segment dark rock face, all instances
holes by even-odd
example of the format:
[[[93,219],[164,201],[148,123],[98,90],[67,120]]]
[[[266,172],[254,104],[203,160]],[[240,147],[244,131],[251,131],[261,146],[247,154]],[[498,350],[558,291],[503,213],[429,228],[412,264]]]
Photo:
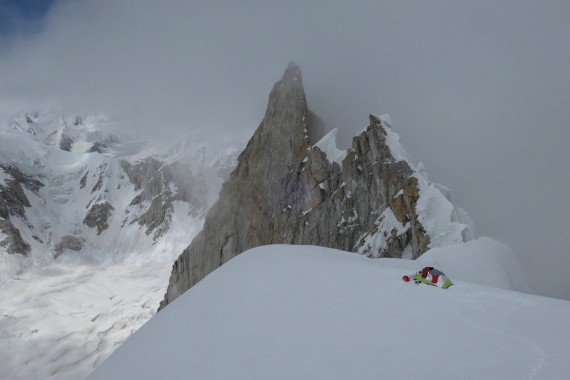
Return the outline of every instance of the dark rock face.
[[[209,210],[203,229],[174,263],[169,285],[161,309],[220,265],[248,249],[265,244],[312,244],[361,253],[373,257],[401,257],[407,249],[415,259],[427,250],[430,239],[418,218],[415,208],[419,194],[417,179],[413,177],[414,171],[407,162],[393,158],[387,143],[387,127],[376,117],[370,114],[370,126],[355,139],[341,165],[328,160],[325,153],[313,145],[323,132],[322,122],[308,110],[299,68],[291,63],[281,80],[274,85],[263,121],[238,159],[238,165],[222,188],[218,202]],[[378,249],[369,244],[367,237],[382,235],[383,242]],[[389,224],[383,220],[390,217],[395,220]]]
[[[0,141],[10,149],[0,150],[0,286],[31,267],[47,265],[59,256],[96,252],[123,260],[137,255],[146,256],[179,254],[195,235],[224,180],[216,173],[229,174],[237,161],[237,152],[231,146],[210,145],[201,138],[192,138],[192,132],[167,151],[152,149],[153,157],[142,158],[148,146],[127,139],[124,145],[116,135],[108,135],[105,131],[109,125],[105,117],[88,117],[85,122],[81,117],[70,119],[63,116],[29,114],[11,122],[6,140]],[[102,155],[83,152],[90,146],[107,154]],[[62,147],[60,143],[66,135],[75,141]],[[73,153],[57,151],[71,148]]]
[[[17,168],[11,165],[0,165],[0,169],[11,178],[7,181],[6,186],[0,185],[0,231],[5,235],[4,239],[0,240],[0,246],[6,247],[8,254],[18,254],[27,255],[30,250],[30,245],[22,239],[20,231],[15,227],[10,219],[13,216],[25,219],[25,208],[30,207],[30,203],[24,191],[24,188],[36,193],[43,185],[41,182],[29,176],[25,175]]]
[[[66,251],[66,250],[79,251],[83,248],[83,245],[85,241],[84,239],[79,237],[70,235],[62,236],[61,240],[55,248],[55,257],[57,257]]]
[[[174,210],[173,202],[178,200],[186,202],[192,205],[190,212],[194,217],[206,209],[206,196],[207,192],[205,184],[188,173],[188,169],[179,163],[166,164],[154,158],[150,157],[133,165],[125,161],[121,161],[121,166],[136,190],[141,192],[130,202],[130,207],[138,210],[138,217],[134,218],[131,223],[136,222],[140,225],[146,227],[146,235],[153,235],[154,240],[158,239],[168,230]],[[177,189],[173,192],[172,184]]]
[[[352,146],[342,164],[342,171],[338,164],[329,162],[323,152],[317,147],[312,148],[307,160],[295,171],[287,175],[285,181],[286,195],[283,205],[287,205],[276,218],[277,221],[273,239],[280,242],[296,244],[313,244],[361,253],[373,257],[401,257],[405,249],[411,244],[413,257],[417,257],[427,250],[429,240],[415,212],[413,200],[414,192],[418,195],[417,180],[412,176],[414,172],[407,162],[395,160],[386,143],[386,131],[379,119],[371,114],[369,127],[359,136],[354,138]],[[393,213],[396,208],[400,216],[401,230],[407,224],[405,231],[391,230],[385,238],[388,244],[387,248],[375,251],[364,245],[366,235],[379,233],[379,219],[389,208]]]
[[[114,209],[112,205],[107,202],[99,203],[91,206],[86,216],[83,221],[84,224],[92,228],[97,228],[97,234],[99,235],[109,227],[108,222],[111,216]]]
[[[20,232],[9,220],[4,220],[0,218],[0,232],[7,236],[4,239],[0,240],[0,247],[5,247],[8,254],[15,254],[28,255],[30,251],[30,246],[27,242],[22,239]]]
[[[49,135],[46,140],[46,143],[50,145],[56,145],[60,149],[66,151],[71,151],[72,146],[74,142],[73,138],[61,131],[56,130]]]
[[[102,153],[107,147],[106,145],[100,142],[95,142],[88,151],[88,153],[94,153],[92,152]]]

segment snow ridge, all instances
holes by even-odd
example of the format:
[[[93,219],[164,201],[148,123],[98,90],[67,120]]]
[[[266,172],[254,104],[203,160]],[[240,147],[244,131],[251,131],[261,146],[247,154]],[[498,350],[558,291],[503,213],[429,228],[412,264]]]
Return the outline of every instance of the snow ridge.
[[[450,190],[439,184],[430,182],[421,162],[416,167],[402,145],[398,134],[391,129],[392,121],[389,115],[382,115],[379,120],[385,135],[385,142],[395,163],[400,162],[404,163],[413,170],[411,178],[415,179],[416,195],[411,187],[405,187],[392,197],[392,206],[383,211],[375,223],[376,227],[373,231],[362,234],[359,242],[355,248],[359,253],[374,257],[379,257],[379,253],[385,251],[390,243],[390,237],[402,236],[409,227],[407,220],[402,221],[394,216],[394,203],[410,202],[411,198],[416,202],[415,209],[416,216],[429,238],[428,248],[440,247],[468,241],[474,238],[473,224],[467,213],[453,203]],[[415,258],[409,250],[404,253],[403,258]],[[407,197],[405,201],[400,200]]]
[[[423,263],[408,260],[388,259],[371,260],[346,252],[315,246],[274,245],[255,248],[240,255],[215,271],[150,320],[89,376],[89,380],[126,378],[153,379],[160,377],[183,379],[190,373],[197,379],[249,379],[253,378],[314,379],[353,378],[357,379],[402,378],[435,380],[461,378],[474,373],[477,378],[500,379],[543,379],[562,378],[570,371],[567,321],[570,316],[570,302],[524,294],[467,281],[462,275],[469,272],[498,278],[504,275],[494,261],[476,260],[480,253],[487,253],[487,258],[501,255],[501,248],[488,240],[456,244],[454,256],[470,255],[470,263],[457,266],[438,255],[440,267],[454,281],[454,285],[445,290],[429,286],[402,282],[401,275],[412,273],[432,259],[430,251],[422,256]],[[437,342],[437,349],[429,344],[424,342]],[[469,243],[471,254],[463,250]]]

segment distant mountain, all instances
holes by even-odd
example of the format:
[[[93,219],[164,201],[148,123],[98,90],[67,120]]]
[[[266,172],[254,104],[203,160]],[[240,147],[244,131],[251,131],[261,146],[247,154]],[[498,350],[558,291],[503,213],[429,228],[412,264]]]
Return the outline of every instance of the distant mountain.
[[[83,153],[96,152],[103,153],[110,149],[115,145],[120,144],[121,140],[117,135],[107,131],[112,128],[116,128],[116,123],[104,115],[98,116],[81,116],[67,117],[57,114],[29,113],[13,120],[10,124],[10,128],[15,131],[23,132],[27,134],[37,141],[43,142],[47,145],[53,146],[65,151]]]
[[[326,133],[321,121],[308,109],[300,69],[294,64],[290,64],[283,76],[273,87],[263,121],[239,157],[237,166],[223,186],[218,200],[208,212],[203,229],[183,252],[174,264],[169,286],[161,307],[165,306],[218,267],[245,250],[267,244],[295,244],[316,245],[355,252],[372,257],[417,258],[431,248],[466,241],[473,237],[471,222],[466,213],[452,203],[449,190],[440,185],[431,183],[421,168],[416,168],[409,160],[387,115],[379,117],[369,115],[370,123],[362,133],[355,137],[349,150],[341,151],[335,145],[336,130]]]
[[[179,143],[162,151],[144,142],[116,134],[117,123],[104,116],[80,116],[68,117],[56,114],[30,113],[17,118],[0,130],[0,285],[7,282],[28,267],[36,265],[46,265],[57,259],[60,255],[86,253],[100,259],[120,259],[131,255],[176,257],[201,226],[206,211],[214,201],[221,184],[235,164],[238,150],[234,149],[217,150],[215,145],[187,136]]]

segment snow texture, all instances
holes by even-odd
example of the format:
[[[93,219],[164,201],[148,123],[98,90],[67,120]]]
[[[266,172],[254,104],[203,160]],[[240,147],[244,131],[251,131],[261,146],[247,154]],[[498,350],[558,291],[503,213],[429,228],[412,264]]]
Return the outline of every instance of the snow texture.
[[[398,134],[392,131],[391,127],[392,123],[390,116],[385,114],[380,116],[380,119],[386,133],[386,144],[389,148],[392,155],[396,161],[406,161],[410,163],[412,162],[407,153],[403,147],[400,143],[400,139]]]
[[[319,140],[314,146],[320,149],[326,156],[330,163],[334,162],[338,163],[341,168],[342,166],[342,162],[345,158],[348,152],[346,149],[345,151],[338,149],[336,143],[337,129],[335,128],[328,133]]]
[[[103,265],[91,261],[87,258],[73,258],[69,256],[56,265],[32,268],[8,286],[0,289],[0,356],[2,360],[0,379],[12,380],[45,379],[83,379],[135,331],[153,316],[164,295],[170,273],[171,263],[167,261],[154,261],[132,260],[127,263],[118,263]]]
[[[429,248],[439,247],[470,240],[474,237],[473,230],[473,224],[466,212],[453,204],[449,190],[443,186],[429,182],[425,173],[421,171],[417,171],[415,175],[418,181],[418,185],[420,194],[416,207],[416,211],[421,222],[430,238]]]
[[[447,268],[455,285],[446,290],[402,281],[402,276],[420,269],[425,262],[388,259],[368,259],[362,256],[320,247],[298,246],[266,246],[253,249],[237,257],[215,271],[159,313],[131,337],[91,375],[89,379],[244,379],[434,379],[472,378],[497,379],[541,379],[564,378],[570,370],[567,321],[570,317],[570,302],[535,296],[468,282],[483,273],[494,272],[491,277],[503,275],[501,248],[494,243],[485,240],[469,247],[464,244],[456,245],[454,256],[467,257],[465,265],[442,250],[431,257]],[[475,251],[483,254],[483,259],[477,261]]]

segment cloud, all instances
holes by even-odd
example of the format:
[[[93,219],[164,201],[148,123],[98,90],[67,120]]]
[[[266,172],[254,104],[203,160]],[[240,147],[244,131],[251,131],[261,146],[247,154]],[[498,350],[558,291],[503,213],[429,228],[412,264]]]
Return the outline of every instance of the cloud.
[[[0,51],[6,47],[2,42],[2,38],[12,37],[36,33],[42,28],[42,19],[53,3],[53,0],[0,0]]]
[[[75,112],[121,112],[143,133],[171,138],[197,126],[219,135],[250,135],[262,119],[269,90],[291,59],[300,64],[310,107],[332,127],[338,127],[342,148],[349,146],[351,136],[365,127],[368,113],[390,113],[403,144],[415,160],[423,161],[432,179],[451,188],[457,203],[471,214],[479,234],[494,237],[510,245],[528,269],[549,275],[532,277],[531,284],[541,293],[570,299],[570,278],[562,268],[570,267],[567,235],[570,230],[570,204],[565,197],[570,185],[567,167],[570,132],[570,76],[566,75],[570,62],[569,30],[570,6],[567,2],[502,1],[457,2],[449,1],[276,1],[166,1],[134,0],[57,1],[46,16],[42,32],[20,40],[0,52],[0,112],[59,106]]]

